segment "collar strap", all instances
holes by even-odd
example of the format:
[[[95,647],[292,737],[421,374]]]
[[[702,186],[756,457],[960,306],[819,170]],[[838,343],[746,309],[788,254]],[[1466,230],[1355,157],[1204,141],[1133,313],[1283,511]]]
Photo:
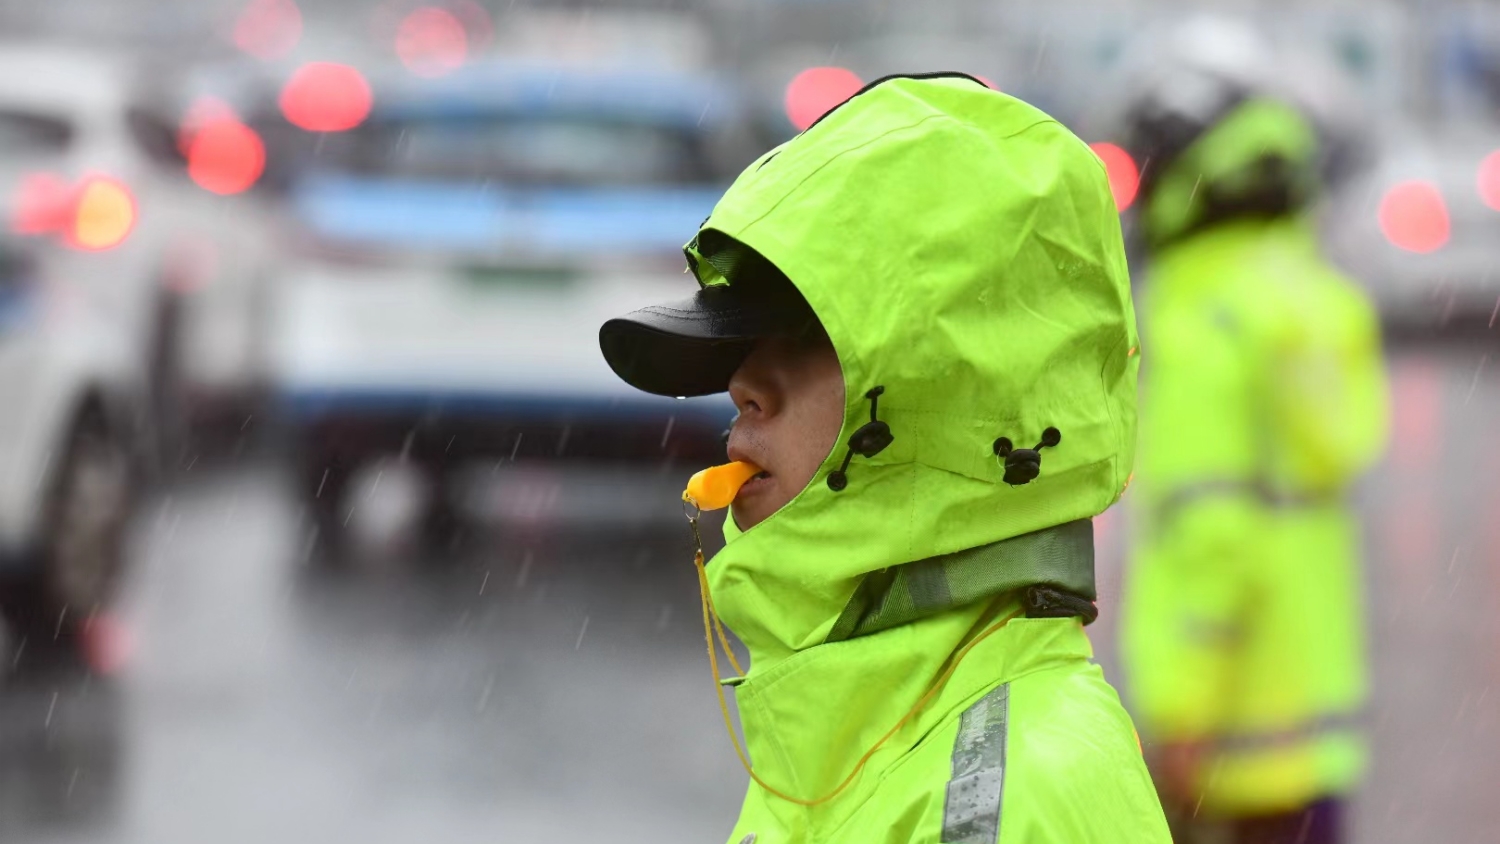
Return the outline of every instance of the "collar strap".
[[[865,575],[824,642],[836,642],[871,634],[1028,586],[1048,586],[1052,613],[1066,605],[1078,605],[1067,615],[1079,615],[1092,622],[1091,614],[1081,608],[1096,600],[1092,521],[1082,519],[982,546],[899,565]],[[1072,600],[1058,601],[1057,592]]]

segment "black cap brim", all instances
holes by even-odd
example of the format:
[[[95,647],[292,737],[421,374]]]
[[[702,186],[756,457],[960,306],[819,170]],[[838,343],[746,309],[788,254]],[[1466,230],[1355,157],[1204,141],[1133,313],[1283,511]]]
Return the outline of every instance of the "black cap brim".
[[[812,315],[802,302],[750,293],[731,284],[704,287],[689,299],[647,307],[608,321],[600,328],[600,348],[611,369],[624,381],[641,390],[662,396],[687,397],[726,392],[730,379],[760,338],[781,334],[796,335],[806,330]]]

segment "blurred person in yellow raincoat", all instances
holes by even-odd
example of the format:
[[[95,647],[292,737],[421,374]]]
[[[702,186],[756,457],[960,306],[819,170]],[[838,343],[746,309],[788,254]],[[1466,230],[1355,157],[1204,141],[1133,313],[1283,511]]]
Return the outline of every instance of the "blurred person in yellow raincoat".
[[[1319,132],[1301,110],[1245,74],[1228,71],[1230,50],[1214,50],[1211,62],[1162,72],[1127,105],[1126,143],[1135,160],[1145,162],[1137,226],[1149,259],[1141,309],[1144,369],[1133,552],[1122,615],[1121,651],[1145,748],[1180,842],[1213,828],[1227,828],[1230,841],[1317,844],[1340,841],[1344,803],[1359,781],[1368,756],[1359,723],[1367,692],[1358,521],[1349,499],[1351,485],[1380,457],[1387,434],[1387,392],[1376,317],[1362,290],[1321,258],[1309,208],[1320,184]]]

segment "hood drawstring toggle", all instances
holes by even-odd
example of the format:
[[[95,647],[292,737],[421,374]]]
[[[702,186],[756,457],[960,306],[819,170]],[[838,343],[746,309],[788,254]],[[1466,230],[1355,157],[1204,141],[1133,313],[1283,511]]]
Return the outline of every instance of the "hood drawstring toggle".
[[[1055,447],[1060,443],[1061,437],[1059,430],[1054,427],[1049,427],[1044,430],[1041,442],[1031,449],[1015,449],[1010,439],[1003,437],[996,439],[993,445],[993,450],[997,457],[1004,459],[1005,471],[1002,481],[1012,486],[1024,485],[1035,479],[1041,472],[1041,459],[1040,450],[1045,447]]]
[[[894,437],[887,423],[878,419],[878,399],[884,392],[884,386],[877,386],[866,392],[865,397],[871,401],[870,422],[863,425],[852,434],[848,441],[849,448],[839,469],[835,470],[828,475],[827,481],[829,488],[836,492],[842,491],[848,484],[847,472],[855,452],[869,459],[881,452],[893,442]]]

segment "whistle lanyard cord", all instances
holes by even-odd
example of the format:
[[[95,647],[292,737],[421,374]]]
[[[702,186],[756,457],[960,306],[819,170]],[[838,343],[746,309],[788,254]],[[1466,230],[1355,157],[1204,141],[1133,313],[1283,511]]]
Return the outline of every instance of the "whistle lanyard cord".
[[[743,677],[746,672],[737,659],[728,641],[723,626],[714,606],[706,575],[702,552],[698,551],[695,555],[695,564],[699,577],[700,592],[703,600],[703,608],[707,617],[711,619],[719,643],[737,675]],[[720,678],[712,640],[709,640],[709,647],[711,664],[714,669],[716,683]]]
[[[772,795],[793,804],[810,807],[830,801],[846,789],[880,748],[919,713],[946,684],[963,658],[975,647],[1020,614],[1018,610],[1002,618],[959,650],[930,688],[903,717],[869,748],[842,782],[827,794],[816,799],[804,799],[787,794],[764,781],[753,769],[731,719],[720,673],[715,635],[732,665],[741,676],[745,674],[729,646],[721,623],[713,606],[701,548],[695,552],[694,561],[699,580],[706,645],[719,703],[725,726],[740,762],[753,781]]]

